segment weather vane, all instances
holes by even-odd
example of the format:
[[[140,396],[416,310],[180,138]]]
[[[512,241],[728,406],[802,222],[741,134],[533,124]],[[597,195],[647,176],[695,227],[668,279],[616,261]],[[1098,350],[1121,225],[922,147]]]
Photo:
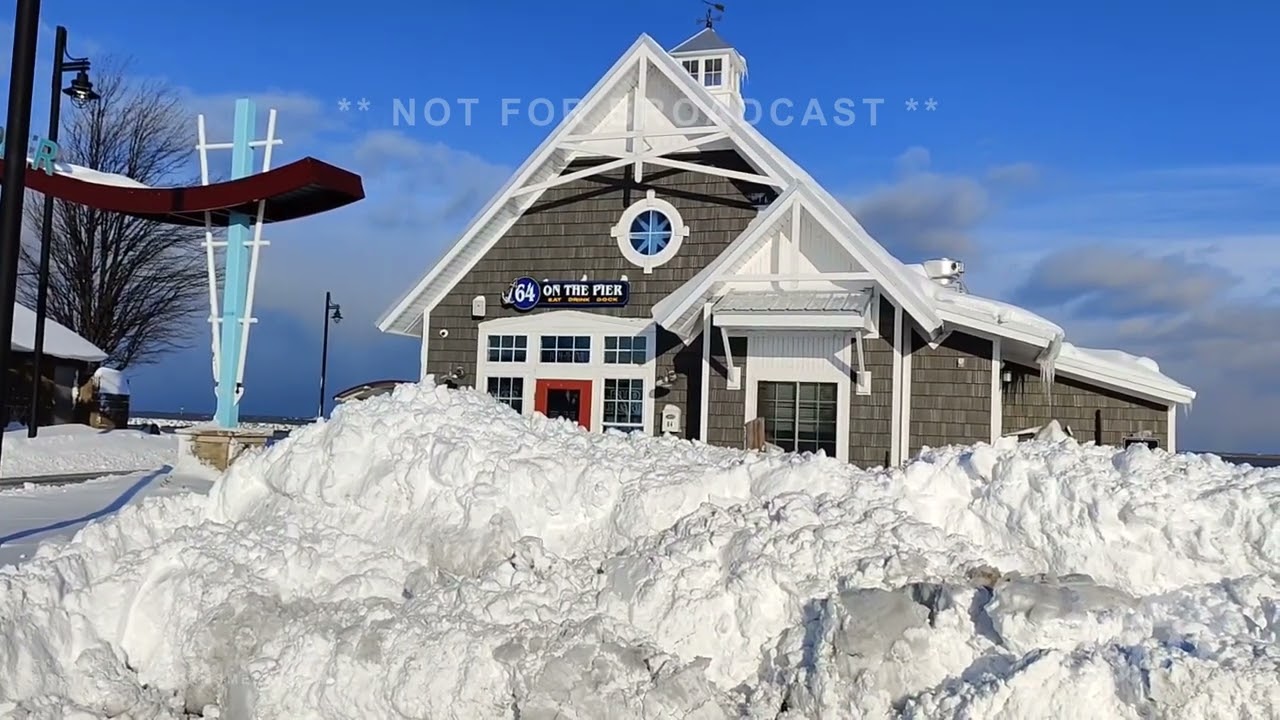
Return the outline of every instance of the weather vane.
[[[708,6],[705,17],[698,20],[699,23],[704,23],[706,28],[713,28],[714,23],[722,20],[722,15],[725,10],[724,4],[710,2],[709,0],[703,0],[703,3]],[[713,12],[717,12],[721,14],[713,16]]]

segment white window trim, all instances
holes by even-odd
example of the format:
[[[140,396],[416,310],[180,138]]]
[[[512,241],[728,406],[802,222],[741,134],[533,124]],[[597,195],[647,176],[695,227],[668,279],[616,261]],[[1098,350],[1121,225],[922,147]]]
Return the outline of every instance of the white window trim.
[[[644,433],[653,435],[655,426],[657,326],[651,319],[623,318],[580,311],[555,310],[535,314],[500,318],[479,323],[476,342],[477,354],[475,388],[486,393],[488,377],[516,377],[524,379],[523,415],[532,415],[535,411],[537,380],[586,380],[592,383],[590,428],[598,432],[603,430],[604,379],[639,379],[644,381]],[[591,336],[590,363],[542,363],[539,338],[543,335]],[[646,337],[647,355],[645,364],[604,364],[604,340],[605,336],[642,336]],[[487,337],[491,335],[528,335],[530,349],[526,362],[488,362]]]
[[[620,251],[627,261],[641,268],[645,274],[651,273],[653,269],[668,262],[678,254],[684,239],[690,232],[677,208],[669,202],[656,197],[656,192],[650,189],[643,198],[634,203],[623,212],[619,220],[611,230],[611,235],[617,242]],[[640,214],[650,210],[655,210],[664,214],[672,225],[672,236],[670,242],[659,254],[651,256],[639,253],[631,245],[630,235],[632,223]]]
[[[744,424],[758,416],[758,385],[760,381],[781,382],[809,382],[832,383],[837,385],[836,459],[848,462],[850,441],[850,412],[852,384],[849,374],[839,371],[839,363],[851,368],[851,355],[852,335],[842,334],[840,350],[831,369],[831,374],[818,377],[802,377],[800,372],[774,367],[760,368],[759,363],[753,369],[751,361],[751,348],[760,346],[753,338],[761,337],[762,333],[745,333],[748,340],[748,352],[746,361],[747,373],[745,380]]]

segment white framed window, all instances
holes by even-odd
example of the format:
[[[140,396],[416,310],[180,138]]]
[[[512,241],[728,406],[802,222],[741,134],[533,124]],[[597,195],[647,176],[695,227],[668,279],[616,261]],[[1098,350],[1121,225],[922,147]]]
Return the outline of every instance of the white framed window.
[[[604,341],[604,364],[641,365],[647,362],[648,351],[647,346],[647,337],[643,335],[636,336],[605,336]]]
[[[556,363],[585,364],[590,363],[591,345],[591,336],[585,335],[543,335],[540,340],[540,363]]]
[[[487,358],[489,362],[516,363],[522,363],[527,361],[527,335],[488,335],[487,340]]]
[[[790,452],[813,452],[823,450],[828,457],[836,457],[838,445],[838,387],[835,383],[762,381],[758,383],[757,395],[758,415],[764,418],[766,441]]]
[[[474,387],[495,396],[527,416],[536,412],[540,381],[591,381],[589,428],[599,432],[605,425],[605,380],[635,380],[637,384],[625,386],[625,400],[618,400],[618,387],[615,383],[610,423],[622,430],[638,429],[647,433],[654,429],[658,362],[656,355],[658,327],[650,318],[628,318],[578,310],[565,309],[531,315],[509,316],[480,322],[475,340],[477,359]],[[488,362],[488,338],[492,335],[523,335],[528,338],[527,363]],[[643,338],[644,362],[606,364],[603,349],[609,338]],[[618,402],[630,403],[638,390],[641,396],[639,409]],[[544,341],[550,354],[550,362],[542,362]],[[633,354],[639,343],[632,342]],[[633,422],[636,411],[640,417]]]
[[[682,65],[687,72],[696,80],[699,76],[699,60],[695,59],[681,61]]]
[[[611,235],[617,240],[620,251],[629,262],[642,268],[645,273],[651,273],[653,268],[667,263],[678,253],[683,240],[690,233],[677,208],[669,202],[657,198],[655,191],[649,190],[645,196],[624,211],[618,222],[611,231]]]
[[[487,393],[500,402],[509,406],[518,413],[523,414],[524,406],[524,377],[488,377],[486,384]]]
[[[720,87],[723,82],[723,58],[708,58],[703,61],[703,83],[705,87]]]
[[[744,422],[764,418],[767,441],[794,452],[824,450],[829,457],[848,461],[850,445],[861,440],[851,435],[852,369],[855,365],[852,335],[843,332],[803,331],[757,331],[744,333],[747,339],[746,379],[742,386],[744,393]]]
[[[603,397],[602,428],[618,430],[625,433],[645,430],[645,406],[644,379],[629,379],[609,378],[604,380]]]

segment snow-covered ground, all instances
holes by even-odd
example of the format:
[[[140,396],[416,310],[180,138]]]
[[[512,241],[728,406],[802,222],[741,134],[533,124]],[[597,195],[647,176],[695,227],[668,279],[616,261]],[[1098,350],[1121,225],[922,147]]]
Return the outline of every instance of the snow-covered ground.
[[[143,427],[153,424],[160,428],[180,428],[193,426],[208,421],[195,421],[170,418],[156,418],[141,416],[130,418],[129,422],[132,427]],[[257,430],[291,431],[303,423],[253,422],[243,421],[238,424],[243,428]]]
[[[195,471],[188,466],[179,474],[158,470],[107,477],[71,484],[28,483],[24,486],[0,489],[0,566],[19,563],[33,556],[41,544],[66,540],[90,522],[106,517],[132,502],[151,496],[164,496],[192,492],[205,493],[212,484],[212,477]]]
[[[5,431],[0,459],[0,479],[48,475],[148,470],[174,464],[178,457],[178,437],[173,435],[149,435],[140,431],[124,429],[105,431],[81,425],[58,425],[40,428],[36,438],[28,438],[25,427]]]
[[[1127,718],[1274,718],[1280,716],[1280,471],[1237,468],[1212,457],[1081,446],[1069,439],[926,451],[904,469],[866,472],[830,459],[744,453],[670,439],[592,435],[567,422],[520,417],[482,394],[421,385],[339,408],[332,417],[237,463],[208,493],[146,498],[0,575],[0,716],[37,719],[82,717],[365,718]]]

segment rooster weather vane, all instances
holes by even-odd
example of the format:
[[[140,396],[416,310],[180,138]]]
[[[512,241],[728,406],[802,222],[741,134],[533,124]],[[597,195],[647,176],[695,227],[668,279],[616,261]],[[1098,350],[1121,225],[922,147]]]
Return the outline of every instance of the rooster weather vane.
[[[703,3],[708,6],[705,17],[699,18],[696,22],[701,24],[705,24],[705,28],[709,29],[713,28],[714,23],[722,20],[725,9],[725,5],[718,3],[714,3],[707,0],[703,0]],[[720,15],[713,15],[713,12],[718,12]]]

